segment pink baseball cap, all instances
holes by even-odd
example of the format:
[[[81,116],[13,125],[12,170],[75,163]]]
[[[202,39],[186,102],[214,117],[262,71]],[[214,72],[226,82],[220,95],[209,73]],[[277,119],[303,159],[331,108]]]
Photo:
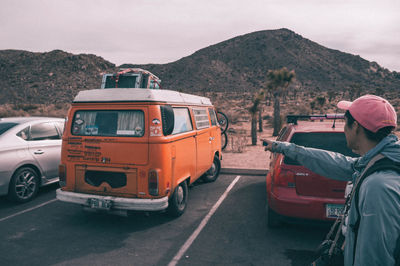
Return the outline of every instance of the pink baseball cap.
[[[365,128],[375,133],[380,129],[384,127],[390,126],[397,127],[397,115],[395,110],[393,106],[386,100],[378,96],[372,95],[365,95],[358,98],[352,102],[348,101],[340,101],[337,105],[339,109],[348,110],[355,120],[361,124]]]

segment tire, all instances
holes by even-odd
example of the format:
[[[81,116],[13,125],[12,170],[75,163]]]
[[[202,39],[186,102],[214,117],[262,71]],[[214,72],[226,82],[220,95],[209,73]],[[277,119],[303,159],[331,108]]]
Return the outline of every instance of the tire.
[[[175,189],[173,194],[169,200],[169,203],[167,211],[168,214],[173,217],[178,217],[182,215],[185,211],[187,205],[188,193],[188,189],[187,182],[185,181],[181,183],[175,188]]]
[[[221,150],[224,150],[226,147],[228,143],[228,138],[226,132],[223,132],[221,135]]]
[[[270,228],[275,228],[281,226],[282,223],[281,222],[280,215],[275,212],[269,208],[268,204],[267,207],[267,226]]]
[[[22,167],[15,172],[12,177],[9,185],[8,198],[12,201],[23,203],[29,201],[36,196],[39,188],[39,177],[36,171],[29,167]]]
[[[218,156],[214,156],[213,164],[212,165],[210,169],[201,177],[204,182],[213,182],[218,178],[221,168],[221,164],[220,160]]]
[[[228,129],[229,123],[228,117],[223,113],[218,111],[217,114],[217,118],[218,122],[221,127],[221,133],[226,133],[224,132]]]

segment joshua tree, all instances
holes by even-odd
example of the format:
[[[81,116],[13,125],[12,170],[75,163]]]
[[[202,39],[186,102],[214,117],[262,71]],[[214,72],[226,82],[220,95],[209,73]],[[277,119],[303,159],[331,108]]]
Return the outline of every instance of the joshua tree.
[[[271,106],[271,101],[273,97],[273,89],[270,83],[268,81],[266,85],[266,90],[265,94],[266,104],[267,106]]]
[[[267,74],[267,78],[268,82],[267,88],[270,88],[273,94],[274,100],[274,112],[273,117],[274,115],[273,123],[274,125],[273,136],[277,136],[279,132],[281,126],[280,109],[280,100],[281,96],[285,93],[288,87],[295,77],[295,72],[287,70],[284,66],[282,69],[274,70],[269,70]]]
[[[265,95],[264,97],[265,94],[263,90],[261,90],[253,96],[252,103],[253,104],[249,109],[249,111],[251,115],[251,133],[252,145],[256,145],[257,143],[257,114],[259,111],[259,106],[261,102],[264,99]]]

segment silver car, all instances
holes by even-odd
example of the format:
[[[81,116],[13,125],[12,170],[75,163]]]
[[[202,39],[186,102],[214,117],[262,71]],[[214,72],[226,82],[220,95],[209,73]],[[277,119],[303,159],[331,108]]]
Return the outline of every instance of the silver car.
[[[60,162],[61,150],[61,138],[64,126],[64,119],[59,118],[41,117],[10,117],[10,118],[0,118],[0,195],[7,195],[10,200],[21,202],[25,202],[30,200],[37,194],[39,187],[53,183],[58,181],[58,167]]]

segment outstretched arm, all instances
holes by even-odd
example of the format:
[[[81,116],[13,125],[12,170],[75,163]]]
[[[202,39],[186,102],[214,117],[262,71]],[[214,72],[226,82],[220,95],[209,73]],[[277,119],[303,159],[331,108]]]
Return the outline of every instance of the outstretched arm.
[[[296,160],[305,167],[318,174],[332,179],[341,180],[351,180],[352,175],[354,172],[353,165],[357,159],[338,153],[319,149],[303,147],[292,143],[266,140],[262,140],[267,151],[282,153],[292,159]]]

